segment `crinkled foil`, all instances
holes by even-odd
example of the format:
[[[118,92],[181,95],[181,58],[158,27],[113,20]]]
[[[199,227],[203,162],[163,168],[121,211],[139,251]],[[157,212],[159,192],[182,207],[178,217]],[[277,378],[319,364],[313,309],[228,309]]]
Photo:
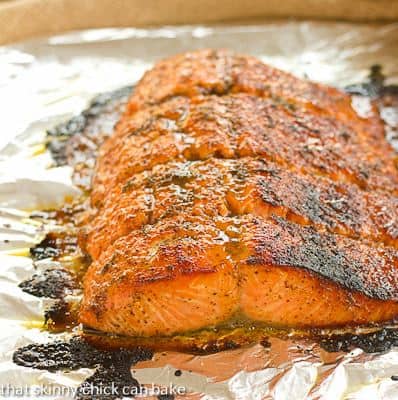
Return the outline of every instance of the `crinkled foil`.
[[[48,301],[24,293],[17,285],[36,271],[40,264],[33,266],[28,250],[31,245],[39,241],[47,228],[29,219],[29,210],[60,205],[66,196],[75,196],[79,190],[72,185],[70,167],[55,167],[44,146],[45,130],[81,111],[94,94],[134,83],[150,65],[159,59],[177,52],[206,47],[223,47],[254,55],[271,64],[303,77],[340,87],[364,81],[372,65],[381,64],[388,83],[398,83],[398,25],[354,25],[339,23],[277,22],[260,25],[169,27],[158,29],[106,29],[77,32],[54,37],[37,39],[0,48],[0,102],[2,131],[0,137],[0,385],[35,387],[55,385],[70,389],[70,395],[55,396],[48,393],[45,398],[67,399],[72,397],[73,390],[93,372],[88,369],[54,373],[19,367],[11,362],[12,353],[18,347],[34,342],[48,342],[60,336],[42,330],[44,310]],[[156,354],[153,360],[139,363],[133,367],[134,376],[149,388],[154,385],[173,386],[184,390],[175,399],[231,399],[247,400],[274,399],[281,400],[320,399],[378,399],[389,400],[398,399],[398,383],[390,378],[398,373],[398,349],[382,354],[366,354],[357,348],[350,353],[326,353],[314,342],[273,338],[269,349],[260,345],[204,356],[196,356],[169,352]],[[20,399],[35,397],[26,393],[15,397]]]

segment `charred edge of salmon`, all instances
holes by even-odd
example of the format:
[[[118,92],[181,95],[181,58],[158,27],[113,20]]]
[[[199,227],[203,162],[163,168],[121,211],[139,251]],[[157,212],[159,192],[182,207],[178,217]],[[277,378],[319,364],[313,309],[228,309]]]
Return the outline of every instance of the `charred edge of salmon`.
[[[139,346],[155,351],[183,351],[191,354],[204,355],[216,353],[222,351],[231,350],[255,343],[259,343],[266,347],[270,347],[269,338],[291,339],[293,334],[295,339],[317,341],[323,349],[329,352],[350,351],[354,348],[360,348],[367,353],[374,353],[382,351],[387,351],[398,344],[398,331],[395,326],[351,327],[353,328],[335,329],[289,330],[278,329],[270,327],[265,324],[258,323],[250,326],[238,324],[233,328],[227,326],[211,328],[204,328],[197,331],[182,335],[147,337],[132,337],[110,334],[83,327],[81,334],[84,339],[94,347],[107,350],[120,348],[133,349]]]
[[[254,254],[247,259],[248,265],[279,265],[302,269],[314,272],[320,276],[343,287],[360,292],[371,298],[383,300],[398,300],[398,290],[395,282],[390,282],[384,278],[383,264],[380,259],[376,259],[379,255],[376,249],[363,247],[363,251],[368,250],[366,262],[360,259],[356,246],[361,246],[362,243],[332,234],[323,234],[318,232],[312,227],[305,227],[289,222],[282,218],[275,216],[270,219],[275,225],[264,223],[259,219],[254,219],[255,235],[255,245]],[[398,268],[398,252],[391,249],[380,249],[380,254],[393,264],[393,268]],[[298,245],[288,245],[293,242],[293,238],[300,239]],[[365,270],[368,265],[369,269]]]
[[[267,338],[270,334],[271,330],[267,329],[262,330],[258,329],[257,330],[244,328],[216,328],[202,329],[198,331],[179,335],[148,337],[133,337],[108,334],[88,328],[84,328],[81,334],[88,343],[97,348],[102,349],[116,349],[120,347],[130,349],[139,346],[155,351],[174,351],[200,355],[204,355],[216,353],[222,351],[231,350],[258,342],[266,342]]]

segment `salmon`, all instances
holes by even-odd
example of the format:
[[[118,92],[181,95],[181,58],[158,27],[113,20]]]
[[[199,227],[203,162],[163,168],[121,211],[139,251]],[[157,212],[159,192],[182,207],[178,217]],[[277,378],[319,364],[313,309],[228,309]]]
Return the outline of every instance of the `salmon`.
[[[252,319],[269,323],[272,326],[306,328],[369,324],[369,322],[394,320],[398,309],[396,288],[398,283],[396,271],[398,265],[397,250],[389,248],[376,248],[341,236],[318,232],[312,227],[303,228],[278,217],[271,218],[268,222],[252,217],[244,223],[242,242],[249,249],[240,270],[241,276],[240,283],[242,288],[241,305],[243,312]]]
[[[238,308],[238,277],[236,265],[229,260],[225,250],[224,243],[227,239],[223,233],[214,227],[207,227],[200,221],[177,218],[155,226],[149,226],[143,231],[124,236],[102,253],[99,259],[92,264],[85,277],[86,286],[83,305],[80,315],[81,320],[88,326],[104,331],[133,336],[147,336],[164,335],[193,330],[214,325],[221,321],[226,321]]]
[[[226,50],[202,50],[176,56],[160,62],[138,83],[112,136],[106,140],[99,150],[90,197],[90,214],[80,232],[80,244],[93,260],[84,278],[84,293],[79,320],[87,327],[110,333],[139,337],[165,336],[186,333],[208,327],[223,326],[237,320],[283,328],[326,328],[392,323],[398,318],[398,176],[396,155],[384,137],[383,125],[374,106],[367,117],[358,115],[352,107],[352,97],[336,89],[302,80],[266,65],[252,57],[237,55]]]
[[[397,303],[391,300],[385,301],[370,299],[361,293],[354,291],[350,292],[327,279],[323,279],[311,272],[304,272],[295,268],[266,266],[242,267],[242,289],[241,306],[246,316],[253,320],[263,322],[270,326],[283,328],[288,327],[293,327],[297,329],[339,327],[360,325],[365,326],[374,321],[392,321],[397,314]]]

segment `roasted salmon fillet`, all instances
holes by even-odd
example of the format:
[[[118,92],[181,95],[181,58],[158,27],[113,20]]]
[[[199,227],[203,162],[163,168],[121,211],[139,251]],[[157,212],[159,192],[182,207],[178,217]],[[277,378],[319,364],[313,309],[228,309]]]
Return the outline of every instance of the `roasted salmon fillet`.
[[[203,50],[175,56],[160,62],[141,79],[112,135],[100,148],[90,195],[90,211],[81,230],[80,243],[92,260],[84,278],[84,293],[79,319],[85,326],[109,333],[142,337],[181,334],[238,320],[283,328],[325,328],[390,323],[398,319],[398,177],[397,156],[384,137],[384,127],[376,108],[371,105],[366,116],[358,114],[353,107],[351,96],[339,90],[304,80],[266,65],[254,58],[223,50]]]

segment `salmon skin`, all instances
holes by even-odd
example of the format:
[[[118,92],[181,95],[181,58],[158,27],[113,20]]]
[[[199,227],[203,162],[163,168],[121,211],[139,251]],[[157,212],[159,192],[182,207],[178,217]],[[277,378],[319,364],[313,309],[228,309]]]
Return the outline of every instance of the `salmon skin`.
[[[237,319],[282,328],[324,328],[393,323],[398,317],[398,176],[396,155],[384,137],[383,124],[374,106],[367,117],[359,116],[352,107],[351,96],[336,89],[304,80],[266,65],[252,57],[238,55],[226,50],[201,50],[176,56],[160,62],[140,79],[112,136],[100,147],[90,197],[90,209],[80,234],[80,244],[93,260],[84,278],[84,293],[79,319],[85,326],[108,333],[142,337],[182,334],[208,327],[220,326]]]

